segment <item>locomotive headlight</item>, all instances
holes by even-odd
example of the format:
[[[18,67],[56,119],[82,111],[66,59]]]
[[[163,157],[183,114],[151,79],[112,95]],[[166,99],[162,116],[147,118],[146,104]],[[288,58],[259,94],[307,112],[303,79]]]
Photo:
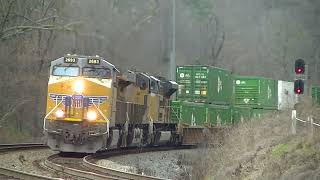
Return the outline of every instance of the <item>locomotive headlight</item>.
[[[63,118],[64,116],[64,111],[60,109],[58,109],[55,113],[56,117],[59,118]]]
[[[87,118],[89,121],[93,121],[96,120],[97,116],[97,113],[93,111],[88,111],[87,114]]]
[[[84,85],[83,81],[79,80],[78,80],[74,83],[73,88],[73,90],[77,93],[82,93],[84,89]]]

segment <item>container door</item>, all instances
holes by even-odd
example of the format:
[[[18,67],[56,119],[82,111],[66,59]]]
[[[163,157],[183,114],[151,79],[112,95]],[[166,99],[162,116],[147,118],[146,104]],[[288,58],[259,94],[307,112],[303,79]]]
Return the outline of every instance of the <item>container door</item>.
[[[259,100],[260,96],[260,90],[261,92],[260,85],[260,81],[259,79],[243,78],[237,78],[236,76],[235,83],[235,105],[239,105],[251,107],[252,106],[259,106],[260,104]]]
[[[278,96],[277,98],[278,92],[278,88],[277,81],[270,79],[264,79],[260,81],[262,81],[262,85],[261,89],[262,89],[260,96],[261,101],[259,102],[261,106],[261,107],[266,108],[275,109],[277,108]]]
[[[224,107],[220,109],[219,112],[223,127],[224,126],[232,125],[232,121],[231,110],[229,107]]]
[[[208,107],[208,121],[212,127],[217,127],[218,125],[217,119],[219,118],[217,113],[217,109],[213,107]]]
[[[232,87],[233,79],[229,71],[227,71],[220,69],[212,67],[209,72],[209,77],[208,82],[209,80],[208,97],[208,101],[217,104],[230,104],[232,99],[233,89]]]
[[[193,93],[194,99],[196,102],[204,102],[207,100],[208,92],[208,78],[209,80],[208,73],[209,69],[205,66],[195,66],[193,67],[194,79],[193,78],[194,85],[194,89]]]
[[[184,123],[191,126],[191,127],[200,126],[204,125],[206,122],[206,109],[204,105],[202,104],[197,104],[193,103],[191,104],[183,104],[182,107],[182,119],[183,123]]]
[[[193,77],[193,71],[192,66],[179,66],[181,67],[177,67],[177,72],[176,77],[178,85],[179,83],[179,88],[177,93],[178,99],[183,100],[192,100],[193,98]]]

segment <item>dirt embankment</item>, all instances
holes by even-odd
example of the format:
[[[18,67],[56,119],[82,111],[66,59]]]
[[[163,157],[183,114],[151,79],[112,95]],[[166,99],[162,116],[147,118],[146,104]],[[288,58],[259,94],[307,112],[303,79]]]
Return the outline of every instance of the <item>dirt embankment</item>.
[[[320,179],[320,128],[314,130],[313,137],[310,133],[309,126],[303,126],[298,123],[297,134],[292,136],[291,131],[291,112],[283,112],[285,113],[270,116],[259,120],[255,120],[241,124],[225,133],[225,137],[223,143],[219,144],[212,142],[216,146],[208,149],[204,148],[201,153],[192,155],[192,159],[197,159],[191,162],[193,171],[183,178],[192,179],[269,179],[297,180],[310,179]],[[185,157],[182,159],[191,159],[191,157]]]

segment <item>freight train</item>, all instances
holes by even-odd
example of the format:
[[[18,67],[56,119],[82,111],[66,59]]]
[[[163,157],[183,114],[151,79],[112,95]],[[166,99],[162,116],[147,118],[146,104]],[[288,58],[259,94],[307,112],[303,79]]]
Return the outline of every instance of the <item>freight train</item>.
[[[202,142],[205,132],[217,132],[225,127],[229,127],[240,121],[248,120],[254,117],[260,117],[261,113],[293,108],[294,103],[293,82],[278,81],[260,77],[233,76],[230,71],[214,67],[198,65],[177,67],[177,83],[145,72],[133,71],[120,72],[116,67],[106,60],[98,56],[66,55],[51,62],[48,86],[46,115],[44,119],[44,133],[46,137],[48,146],[53,150],[67,152],[93,153],[100,150],[114,148],[133,146],[144,146],[170,144],[197,144]],[[177,100],[171,102],[170,97],[176,92]]]

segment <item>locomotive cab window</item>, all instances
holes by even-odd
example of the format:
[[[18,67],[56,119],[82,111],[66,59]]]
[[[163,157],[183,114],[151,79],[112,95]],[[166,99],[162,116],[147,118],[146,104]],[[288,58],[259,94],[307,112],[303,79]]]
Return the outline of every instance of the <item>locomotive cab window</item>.
[[[140,82],[139,80],[139,86],[141,90],[145,90],[147,88],[147,84],[145,80],[141,80]]]
[[[52,75],[57,76],[70,76],[74,77],[79,76],[79,69],[80,71],[79,67],[71,66],[54,66],[52,71]]]
[[[96,68],[88,67],[84,67],[82,72],[83,76],[90,77],[106,79],[111,79],[112,77],[111,70],[107,68]]]
[[[158,84],[156,81],[152,80],[151,79],[150,87],[150,91],[154,93],[159,93],[159,89]]]

